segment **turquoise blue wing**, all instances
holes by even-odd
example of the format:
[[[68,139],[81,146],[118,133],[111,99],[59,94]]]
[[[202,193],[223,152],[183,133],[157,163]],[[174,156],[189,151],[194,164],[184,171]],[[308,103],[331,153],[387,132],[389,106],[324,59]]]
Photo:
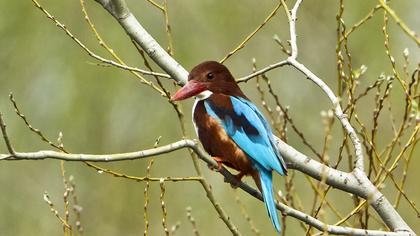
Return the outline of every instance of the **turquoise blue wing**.
[[[267,170],[274,170],[282,175],[286,175],[286,169],[282,158],[274,146],[275,143],[271,129],[264,117],[251,102],[243,98],[228,96],[230,104],[223,104],[219,102],[211,97],[203,102],[209,115],[218,120],[232,140],[250,157],[252,162]]]

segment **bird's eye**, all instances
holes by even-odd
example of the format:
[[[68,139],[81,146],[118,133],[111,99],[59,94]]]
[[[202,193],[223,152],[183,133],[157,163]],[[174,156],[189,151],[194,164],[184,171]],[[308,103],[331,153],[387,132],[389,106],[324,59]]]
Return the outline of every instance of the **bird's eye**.
[[[212,80],[214,78],[214,74],[210,72],[206,75],[206,76],[208,80]]]

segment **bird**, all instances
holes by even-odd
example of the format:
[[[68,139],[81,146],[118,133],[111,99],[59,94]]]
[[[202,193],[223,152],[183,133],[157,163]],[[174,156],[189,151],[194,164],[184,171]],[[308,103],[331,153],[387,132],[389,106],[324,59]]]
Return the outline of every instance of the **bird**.
[[[281,226],[279,222],[273,193],[272,172],[274,171],[284,176],[287,172],[285,161],[276,147],[275,137],[269,124],[264,116],[242,91],[227,67],[217,61],[206,61],[194,67],[189,74],[187,83],[171,97],[171,101],[180,101],[192,97],[196,97],[193,107],[192,118],[196,133],[205,150],[216,161],[219,171],[223,165],[239,171],[235,177],[240,181],[245,176],[251,175],[262,195],[268,214],[276,231],[281,233]]]

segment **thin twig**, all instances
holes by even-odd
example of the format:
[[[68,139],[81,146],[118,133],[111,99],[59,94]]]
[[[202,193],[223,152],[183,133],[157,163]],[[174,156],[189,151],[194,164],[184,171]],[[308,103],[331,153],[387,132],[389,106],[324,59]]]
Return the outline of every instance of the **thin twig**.
[[[249,225],[252,232],[256,235],[261,235],[261,234],[260,230],[257,229],[253,221],[247,212],[245,207],[241,200],[240,199],[237,193],[236,192],[235,200],[236,202],[239,206],[241,210],[241,213],[246,220]],[[284,232],[284,229],[283,230]]]
[[[297,12],[303,0],[297,0],[295,3],[294,7],[292,8],[289,20],[290,36],[291,54],[290,58],[296,59],[298,55],[297,39],[296,26],[297,16]]]
[[[420,39],[417,35],[415,31],[411,30],[399,17],[392,8],[391,8],[386,4],[384,0],[378,0],[383,9],[388,13],[389,13],[394,20],[403,30],[406,34],[416,42],[419,47],[420,45]]]
[[[160,76],[168,78],[171,78],[167,75],[159,73],[150,72],[136,68],[130,67],[123,65],[122,65],[111,60],[106,59],[99,56],[94,53],[88,48],[77,38],[69,31],[65,25],[60,22],[52,15],[37,2],[39,1],[33,0],[32,1],[36,7],[44,13],[47,18],[54,22],[56,26],[63,30],[71,39],[85,51],[89,54],[88,55],[104,63],[106,63],[117,67],[123,69],[131,71],[135,71],[144,74]],[[161,92],[154,84],[140,76],[139,78],[140,78],[141,83],[145,84],[151,87],[157,91],[161,94],[162,94],[162,90]]]
[[[343,35],[340,39],[340,43],[345,38],[348,38],[350,35],[352,33],[357,29],[364,24],[373,17],[376,12],[380,9],[382,8],[380,7],[382,6],[378,5],[371,10],[370,10],[368,14],[359,21],[352,26],[349,30],[345,32],[344,37]]]
[[[75,224],[79,235],[82,235],[84,228],[82,227],[81,220],[81,213],[83,209],[79,204],[78,198],[76,194],[76,185],[74,181],[74,177],[70,175],[69,179],[70,191],[73,201],[73,211],[75,214]]]
[[[0,126],[3,136],[4,141],[9,152],[12,156],[16,154],[15,153],[13,146],[12,146],[7,133],[6,126],[5,122],[4,122],[2,113],[0,113]],[[5,157],[1,158],[0,159],[0,160],[4,158]]]
[[[197,228],[197,225],[195,220],[193,216],[192,215],[192,209],[191,207],[187,207],[186,209],[187,213],[185,214],[187,214],[187,218],[191,224],[193,228],[193,232],[195,236],[200,236],[200,234]]]
[[[49,205],[50,209],[50,210],[63,225],[65,227],[70,230],[71,230],[71,226],[67,224],[66,220],[64,219],[60,216],[58,211],[56,210],[54,205],[50,199],[50,198],[47,192],[45,192],[43,196],[44,201]]]
[[[167,224],[167,211],[165,201],[164,202],[165,192],[164,179],[161,179],[160,182],[160,188],[161,192],[160,197],[160,201],[162,212],[162,225],[164,229],[166,236],[169,236],[169,230]]]
[[[277,68],[281,67],[285,65],[289,65],[289,63],[287,60],[283,60],[283,61],[278,62],[265,67],[264,68],[257,71],[251,74],[240,78],[235,81],[239,82],[237,83],[246,82],[251,79],[260,75],[264,74],[269,71],[274,69]]]
[[[151,180],[146,180],[146,184],[144,190],[144,203],[143,210],[144,228],[144,236],[147,236],[148,234],[149,225],[148,216],[149,195],[150,181]],[[151,168],[154,162],[154,161],[153,157],[149,162],[146,171],[146,177],[149,178],[150,174]]]
[[[277,34],[276,33],[273,37],[273,39],[280,47],[280,48],[286,55],[291,56],[291,54],[290,50],[289,50],[285,47],[283,43]]]
[[[227,59],[233,55],[238,51],[245,47],[246,43],[260,30],[266,25],[266,23],[272,19],[282,4],[283,3],[279,2],[272,11],[259,26],[242,41],[236,48],[228,53],[224,58],[220,60],[220,63],[222,63],[226,61]]]

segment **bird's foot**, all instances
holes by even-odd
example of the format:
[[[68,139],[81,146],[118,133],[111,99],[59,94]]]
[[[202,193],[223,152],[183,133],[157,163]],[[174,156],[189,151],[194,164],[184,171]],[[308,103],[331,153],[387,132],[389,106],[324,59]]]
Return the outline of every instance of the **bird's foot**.
[[[217,163],[217,167],[216,168],[213,166],[209,164],[208,166],[210,170],[220,172],[222,168],[223,160],[222,158],[218,157],[212,157],[216,162]]]
[[[241,180],[245,175],[245,173],[241,172],[240,171],[237,175],[233,175],[234,179],[236,180],[235,183],[233,183],[229,181],[227,181],[226,177],[224,181],[226,182],[229,182],[232,188],[236,189],[237,187],[238,189],[240,182],[241,184]]]

